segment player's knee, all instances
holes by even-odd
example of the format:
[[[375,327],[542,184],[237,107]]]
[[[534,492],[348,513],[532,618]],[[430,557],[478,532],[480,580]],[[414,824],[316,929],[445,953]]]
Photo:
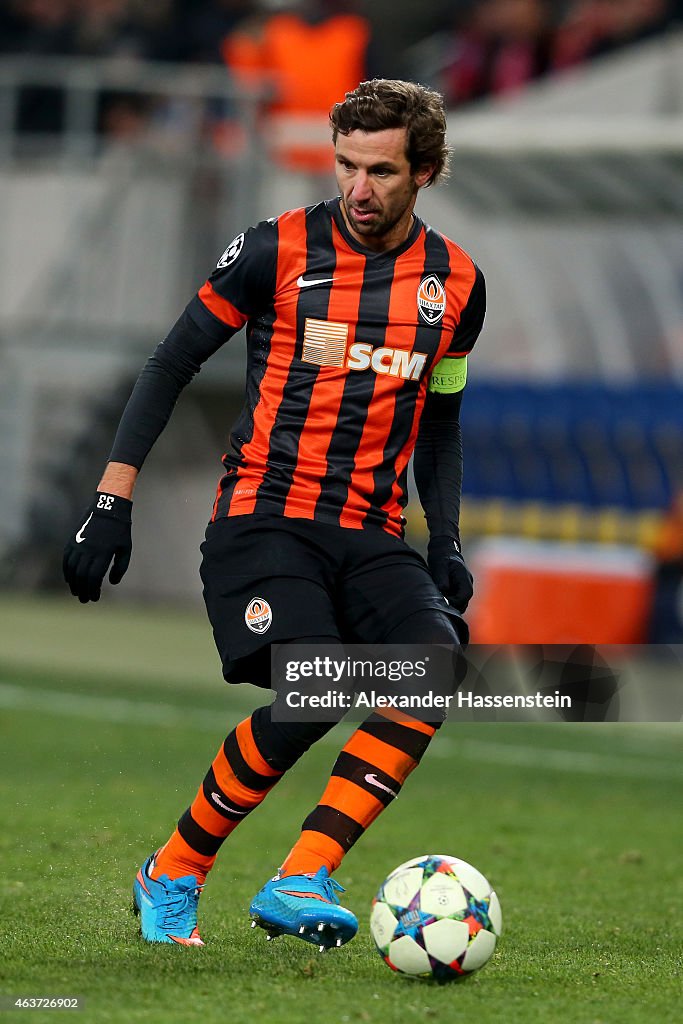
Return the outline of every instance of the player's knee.
[[[423,647],[429,645],[430,651],[430,678],[448,693],[454,693],[463,681],[467,671],[467,665],[463,651],[469,638],[466,622],[455,612],[446,613],[438,609],[425,609],[416,612],[405,620],[387,636],[385,643],[416,645]],[[442,720],[429,723],[438,728]]]
[[[296,762],[313,744],[324,736],[336,723],[332,721],[321,722],[301,721],[283,721],[273,720],[273,705],[267,705],[256,710],[251,717],[253,735],[257,746],[265,761],[275,770],[284,772],[293,766]]]
[[[445,613],[438,609],[422,609],[409,616],[393,629],[385,639],[385,643],[436,644],[454,646],[464,646],[468,639],[468,632],[466,624],[462,618],[454,612]]]

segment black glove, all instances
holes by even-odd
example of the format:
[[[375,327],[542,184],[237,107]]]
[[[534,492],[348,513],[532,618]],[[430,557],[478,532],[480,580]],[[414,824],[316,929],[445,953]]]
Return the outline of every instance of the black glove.
[[[132,553],[131,522],[132,501],[116,495],[97,492],[94,500],[84,513],[76,533],[70,538],[65,547],[63,559],[63,574],[72,594],[83,603],[99,600],[102,582],[113,559],[109,580],[113,584],[118,584],[127,570]]]
[[[444,535],[430,538],[428,546],[427,562],[434,581],[441,592],[458,612],[464,613],[473,594],[473,578],[466,565],[455,540]]]

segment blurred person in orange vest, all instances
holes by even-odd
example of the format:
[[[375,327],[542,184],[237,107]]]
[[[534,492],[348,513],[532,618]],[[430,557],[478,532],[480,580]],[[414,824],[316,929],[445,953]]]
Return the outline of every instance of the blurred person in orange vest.
[[[683,486],[675,494],[662,522],[652,550],[656,560],[654,578],[654,591],[648,638],[650,644],[683,644]]]
[[[369,23],[353,0],[304,0],[283,4],[269,0],[262,5],[262,12],[224,39],[222,49],[224,59],[236,81],[249,89],[259,89],[266,97],[262,129],[268,155],[282,168],[312,174],[329,175],[334,170],[329,141],[329,110],[340,96],[353,89],[367,74],[367,55],[371,32]]]

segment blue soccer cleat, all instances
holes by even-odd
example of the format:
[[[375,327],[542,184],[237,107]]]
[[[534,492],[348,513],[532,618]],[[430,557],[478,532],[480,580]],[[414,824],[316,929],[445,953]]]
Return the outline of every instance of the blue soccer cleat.
[[[204,945],[197,928],[197,908],[202,887],[193,874],[172,881],[166,874],[157,879],[150,878],[156,854],[148,858],[138,872],[133,885],[134,912],[140,915],[141,935],[147,942],[199,946]]]
[[[321,867],[315,875],[294,875],[281,878],[277,876],[266,883],[253,900],[249,911],[252,918],[252,927],[260,926],[266,930],[270,939],[283,934],[288,934],[319,946],[321,952],[326,949],[340,946],[352,939],[358,930],[358,921],[352,912],[340,906],[337,892],[345,892],[341,885],[329,876],[326,867]]]

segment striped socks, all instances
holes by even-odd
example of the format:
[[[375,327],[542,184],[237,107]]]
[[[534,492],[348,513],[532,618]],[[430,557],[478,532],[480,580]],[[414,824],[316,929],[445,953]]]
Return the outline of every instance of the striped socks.
[[[251,717],[241,722],[229,735],[219,751],[202,783],[190,808],[183,814],[173,835],[157,855],[153,877],[158,878],[164,873],[172,879],[191,874],[203,883],[215,860],[222,843],[247,815],[260,804],[284,773],[272,768],[263,757],[255,741]]]
[[[386,806],[397,796],[404,782],[418,764],[437,728],[394,710],[376,711],[353,733],[339,755],[320,801],[304,822],[300,836],[281,867],[282,875],[315,873],[323,864],[332,875],[344,856]],[[225,740],[204,779],[191,806],[183,813],[171,838],[157,854],[153,878],[166,874],[173,879],[193,874],[203,884],[223,842],[247,815],[259,805],[285,772],[332,723],[324,727],[294,726],[288,733],[270,721],[269,708],[262,708],[240,723]]]
[[[300,837],[281,866],[281,875],[314,873],[323,865],[333,874],[345,854],[381,812],[398,794],[405,780],[418,764],[436,730],[434,725],[422,722],[396,711],[389,710],[374,713],[354,732],[337,758],[331,777],[318,805],[304,821]]]

